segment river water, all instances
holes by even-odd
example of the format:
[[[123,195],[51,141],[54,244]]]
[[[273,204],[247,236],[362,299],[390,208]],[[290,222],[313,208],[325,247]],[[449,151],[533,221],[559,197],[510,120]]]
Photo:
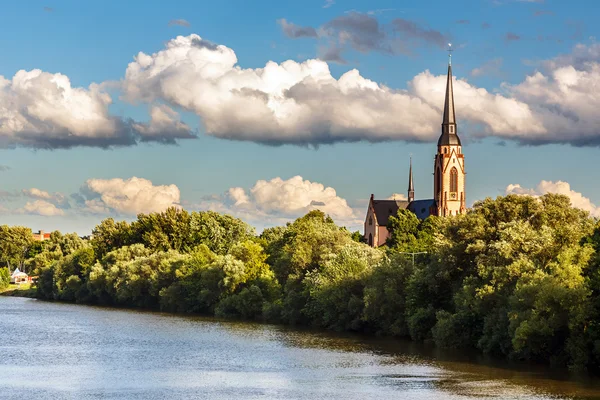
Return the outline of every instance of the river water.
[[[537,399],[600,398],[600,386],[594,380],[577,379],[562,371],[556,373],[547,369],[497,364],[462,354],[448,354],[411,343],[349,335],[340,335],[261,324],[221,321],[213,319],[43,302],[31,299],[0,297],[0,399],[145,399],[361,399]]]

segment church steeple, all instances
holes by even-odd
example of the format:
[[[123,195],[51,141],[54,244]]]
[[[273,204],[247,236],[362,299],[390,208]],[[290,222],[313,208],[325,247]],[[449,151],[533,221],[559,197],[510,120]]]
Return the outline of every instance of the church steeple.
[[[445,216],[462,214],[466,212],[465,171],[464,157],[460,140],[457,134],[453,88],[451,57],[451,53],[449,59],[441,135],[438,141],[438,149],[434,164],[434,195],[438,216]]]
[[[438,142],[438,146],[456,145],[461,146],[461,143],[457,133],[453,89],[451,59],[451,53],[449,57],[446,88],[442,127],[442,132]],[[452,52],[451,48],[449,48],[449,52]]]
[[[410,202],[414,201],[414,194],[415,196],[414,189],[413,179],[412,166],[412,157],[411,155],[410,160],[409,176],[408,193],[408,201]]]

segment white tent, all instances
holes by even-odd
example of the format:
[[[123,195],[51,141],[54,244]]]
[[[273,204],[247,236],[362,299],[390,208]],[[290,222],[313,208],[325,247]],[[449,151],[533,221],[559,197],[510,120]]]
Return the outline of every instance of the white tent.
[[[14,283],[12,284],[27,282],[28,280],[28,276],[26,273],[22,272],[17,268],[13,272],[11,276],[10,283]]]

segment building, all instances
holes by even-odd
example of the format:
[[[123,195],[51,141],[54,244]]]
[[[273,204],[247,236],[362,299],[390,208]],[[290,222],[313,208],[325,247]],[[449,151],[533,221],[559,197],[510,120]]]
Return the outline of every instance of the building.
[[[10,283],[12,284],[16,284],[29,283],[30,281],[28,276],[26,273],[22,272],[17,268],[16,268],[11,275],[10,279]]]
[[[412,157],[410,163],[408,182],[407,200],[397,200],[393,199],[377,200],[371,195],[364,225],[364,235],[369,245],[373,247],[384,245],[389,237],[387,225],[390,216],[396,215],[399,209],[407,209],[411,211],[420,219],[424,219],[431,215],[442,216],[449,216],[461,214],[466,211],[465,169],[464,156],[457,129],[453,91],[451,58],[449,58],[443,116],[441,127],[441,134],[438,140],[436,153],[434,161],[434,170],[433,199],[415,200],[415,194],[412,170]]]
[[[42,241],[50,239],[50,233],[46,233],[45,231],[41,230],[36,233],[32,233],[33,239],[37,241]]]

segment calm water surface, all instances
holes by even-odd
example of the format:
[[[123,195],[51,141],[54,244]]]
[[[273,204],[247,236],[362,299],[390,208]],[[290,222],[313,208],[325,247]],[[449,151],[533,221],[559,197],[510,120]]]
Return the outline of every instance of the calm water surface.
[[[209,319],[41,302],[29,299],[0,297],[0,398],[15,399],[358,399],[539,399],[600,398],[600,387],[596,381],[576,379],[563,372],[555,376],[545,369],[516,369],[512,366],[495,365],[463,356],[437,352],[414,344],[355,336],[293,330],[278,326],[220,321]]]

